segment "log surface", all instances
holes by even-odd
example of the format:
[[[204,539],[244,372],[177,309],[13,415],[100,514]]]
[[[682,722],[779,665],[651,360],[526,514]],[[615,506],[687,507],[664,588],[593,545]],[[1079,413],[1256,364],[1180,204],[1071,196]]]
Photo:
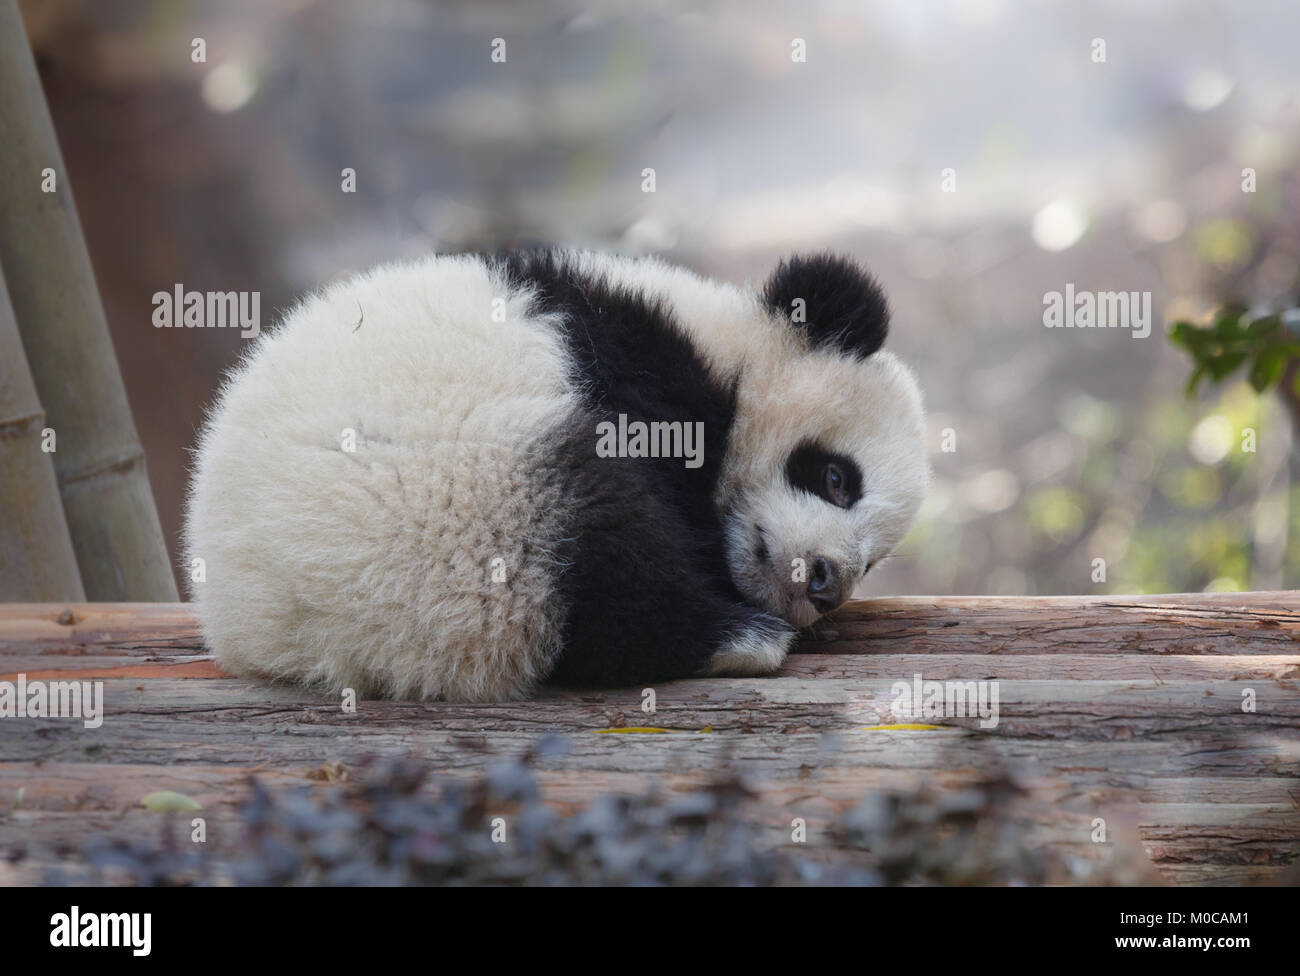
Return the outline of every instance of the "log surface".
[[[817,628],[775,677],[683,680],[655,686],[655,714],[642,712],[642,688],[576,691],[548,687],[535,701],[483,704],[362,701],[353,715],[322,693],[226,676],[207,654],[191,607],[173,604],[0,604],[0,681],[103,680],[106,718],[97,730],[71,719],[0,719],[0,884],[38,880],[39,856],[12,865],[7,854],[73,847],[96,831],[134,838],[157,831],[160,817],[138,807],[144,794],[171,788],[201,801],[216,848],[238,844],[235,816],[253,770],[269,784],[309,784],[325,790],[324,763],[353,766],[376,754],[419,756],[446,776],[468,776],[527,749],[542,734],[559,733],[569,741],[568,754],[540,761],[539,780],[549,802],[573,808],[605,792],[691,789],[727,767],[739,768],[757,789],[776,844],[797,815],[815,829],[874,789],[959,789],[996,768],[1016,771],[1047,811],[1039,838],[1088,858],[1136,858],[1138,876],[1179,884],[1252,884],[1294,879],[1300,848],[1300,593],[1256,593],[1144,597],[902,598],[853,602]],[[990,728],[975,714],[918,719],[898,715],[896,683],[930,681],[997,682],[998,722]],[[1134,845],[1092,843],[1097,817],[1135,837]],[[635,725],[665,729],[659,734],[597,734]]]

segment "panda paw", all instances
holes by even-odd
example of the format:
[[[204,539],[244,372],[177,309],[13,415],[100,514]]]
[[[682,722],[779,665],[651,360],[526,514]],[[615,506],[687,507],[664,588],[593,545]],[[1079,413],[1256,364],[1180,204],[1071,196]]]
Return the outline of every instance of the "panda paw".
[[[797,636],[796,630],[780,618],[755,610],[744,625],[729,634],[710,658],[704,673],[713,676],[751,676],[768,674],[779,668],[784,661]]]

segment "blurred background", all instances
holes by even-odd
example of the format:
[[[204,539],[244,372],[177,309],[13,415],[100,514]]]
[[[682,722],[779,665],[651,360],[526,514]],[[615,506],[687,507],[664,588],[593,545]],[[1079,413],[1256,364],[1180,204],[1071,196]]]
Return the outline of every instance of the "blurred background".
[[[927,393],[936,484],[915,532],[860,592],[1030,594],[1272,589],[1300,584],[1300,485],[1293,476],[1291,403],[1276,393],[1256,394],[1240,375],[1185,396],[1191,361],[1165,337],[1168,323],[1235,301],[1263,309],[1295,306],[1300,278],[1300,4],[1276,2],[1010,2],[1006,0],[784,3],[344,0],[42,0],[22,4],[143,444],[165,534],[175,560],[190,452],[207,401],[245,343],[236,330],[154,329],[150,296],[170,289],[260,291],[263,328],[307,289],[389,258],[547,242],[658,255],[730,281],[758,281],[789,250],[831,248],[859,257],[884,281],[895,312],[889,346],[914,366]],[[1044,329],[1043,296],[1070,283],[1080,290],[1152,292],[1153,331]],[[356,170],[356,193],[341,192],[345,167]],[[1242,192],[1245,168],[1256,171],[1256,192]],[[655,193],[643,192],[643,169],[655,169]],[[204,39],[206,62],[192,61],[194,39]],[[505,40],[505,62],[492,60],[494,38]]]

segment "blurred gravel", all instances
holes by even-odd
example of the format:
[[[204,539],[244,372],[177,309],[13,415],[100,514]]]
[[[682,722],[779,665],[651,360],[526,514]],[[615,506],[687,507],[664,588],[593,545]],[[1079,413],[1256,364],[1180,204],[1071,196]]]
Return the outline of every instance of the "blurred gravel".
[[[552,736],[520,759],[493,766],[471,781],[445,781],[432,790],[428,765],[410,759],[373,761],[336,789],[312,793],[308,787],[271,792],[254,778],[250,798],[240,812],[245,852],[230,862],[204,855],[201,845],[177,842],[168,819],[159,840],[92,837],[46,878],[50,884],[223,885],[832,885],[1105,883],[1125,880],[1031,839],[1034,824],[1014,809],[1024,793],[1012,777],[999,773],[965,789],[871,794],[835,822],[829,831],[809,831],[809,843],[776,843],[756,812],[758,797],[735,774],[720,774],[694,793],[668,794],[656,789],[639,796],[603,795],[568,816],[544,804],[533,769],[538,760],[564,749],[563,741]]]

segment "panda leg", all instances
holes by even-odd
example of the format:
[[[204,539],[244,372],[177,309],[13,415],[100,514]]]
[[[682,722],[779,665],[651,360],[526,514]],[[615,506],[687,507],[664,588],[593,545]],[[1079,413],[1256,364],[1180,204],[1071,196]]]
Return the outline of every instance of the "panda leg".
[[[580,505],[559,590],[568,604],[564,646],[551,678],[559,683],[617,686],[706,675],[756,675],[770,672],[780,666],[795,638],[795,630],[784,621],[725,595],[726,581],[714,575],[720,568],[720,534],[712,556],[707,555],[710,543],[647,474],[647,465],[626,459],[594,459],[570,468]]]
[[[664,544],[664,525],[658,525],[652,545],[628,535],[605,533],[595,546],[588,541],[584,567],[573,567],[568,589],[574,598],[566,629],[564,646],[552,679],[564,683],[619,686],[708,675],[743,676],[767,674],[781,666],[797,634],[787,622],[710,590],[710,581],[686,568],[683,549]]]
[[[772,673],[783,663],[795,640],[796,632],[789,624],[779,618],[754,610],[754,615],[742,630],[728,639],[711,654],[705,673],[717,676],[752,676]]]

